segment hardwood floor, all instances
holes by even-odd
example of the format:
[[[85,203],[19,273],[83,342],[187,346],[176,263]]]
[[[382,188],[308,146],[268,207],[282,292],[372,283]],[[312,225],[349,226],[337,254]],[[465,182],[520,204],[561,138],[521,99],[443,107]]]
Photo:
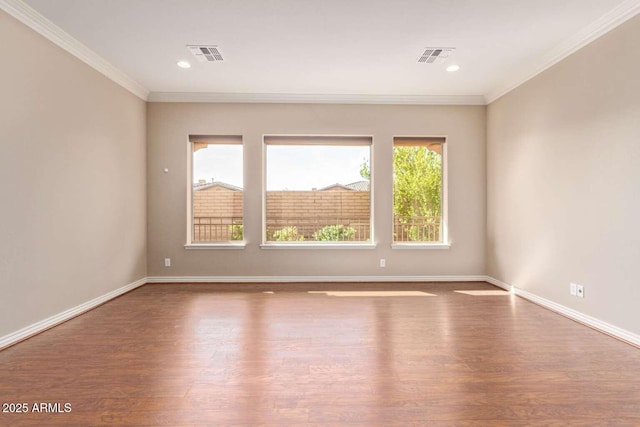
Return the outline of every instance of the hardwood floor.
[[[455,290],[498,290],[487,283],[387,284],[146,285],[66,323],[0,352],[0,403],[28,403],[30,414],[0,413],[0,426],[69,426],[262,426],[640,426],[640,350],[511,295],[468,295]],[[57,403],[62,413],[32,413],[33,403]],[[379,294],[380,291],[421,291],[425,294],[395,295]],[[310,293],[306,291],[343,291],[335,294]],[[71,412],[64,413],[64,403],[71,404]]]

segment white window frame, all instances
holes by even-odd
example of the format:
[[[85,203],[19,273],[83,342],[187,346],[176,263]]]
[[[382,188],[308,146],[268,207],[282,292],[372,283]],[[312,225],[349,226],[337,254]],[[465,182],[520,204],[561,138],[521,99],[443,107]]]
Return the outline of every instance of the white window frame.
[[[242,135],[212,135],[189,135],[187,147],[187,175],[186,179],[187,183],[187,199],[186,204],[187,208],[186,235],[186,243],[183,247],[187,250],[233,249],[244,249],[246,245],[245,204],[243,199],[243,240],[237,241],[203,242],[193,242],[193,164],[194,144],[197,142],[210,142],[218,144],[240,145],[242,149],[243,175],[246,171],[245,164],[244,140]],[[243,197],[245,196],[244,187],[243,189]]]
[[[373,147],[374,139],[372,135],[329,135],[307,134],[265,134],[262,138],[262,218],[261,243],[260,248],[268,250],[273,249],[361,249],[369,250],[375,249],[377,245],[375,238],[374,218],[373,153]],[[290,145],[328,145],[332,142],[338,145],[336,141],[351,139],[367,139],[369,148],[370,175],[369,186],[369,218],[369,240],[360,242],[321,242],[313,241],[285,242],[267,241],[267,209],[266,202],[267,188],[267,145],[287,145],[285,141],[292,141]],[[294,140],[307,139],[309,144],[295,144]],[[283,144],[270,144],[269,141],[281,140]]]
[[[428,136],[422,135],[395,135],[392,139],[392,174],[391,178],[392,182],[392,193],[390,211],[391,209],[391,239],[392,241],[391,248],[395,250],[446,250],[450,249],[451,245],[449,238],[448,207],[448,149],[447,136],[437,135],[432,135]],[[441,140],[441,154],[442,158],[441,165],[442,170],[441,219],[441,227],[440,231],[441,237],[441,241],[435,242],[395,242],[393,237],[395,222],[394,205],[395,196],[393,190],[394,157],[393,150],[395,146],[396,139],[437,139]]]

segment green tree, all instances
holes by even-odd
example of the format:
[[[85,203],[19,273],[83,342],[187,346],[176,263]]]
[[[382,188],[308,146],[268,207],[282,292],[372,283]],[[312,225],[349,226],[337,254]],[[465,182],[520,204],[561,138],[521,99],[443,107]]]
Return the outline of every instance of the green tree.
[[[394,215],[399,216],[441,216],[442,175],[442,160],[441,155],[422,146],[399,146],[394,148]]]
[[[360,173],[361,177],[369,181],[370,181],[371,175],[368,160],[365,158],[362,163],[360,169]]]
[[[394,174],[393,178],[394,186],[394,215],[399,216],[441,216],[442,175],[442,162],[441,155],[422,146],[399,146],[394,148]],[[360,174],[364,179],[370,180],[371,175],[368,161],[361,163]]]
[[[442,175],[442,158],[440,154],[423,146],[395,146],[394,151],[393,178],[394,200],[394,215],[403,226],[403,235],[414,241],[439,240],[439,219],[441,215]],[[361,165],[360,174],[363,178],[370,180],[370,170],[369,165],[366,161]],[[416,224],[411,224],[411,217],[427,217]]]

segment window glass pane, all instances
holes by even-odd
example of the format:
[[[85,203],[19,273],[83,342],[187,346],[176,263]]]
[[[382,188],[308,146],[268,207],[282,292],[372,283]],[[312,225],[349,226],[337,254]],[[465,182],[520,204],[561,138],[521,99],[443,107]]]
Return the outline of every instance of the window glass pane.
[[[194,141],[193,146],[192,177],[193,175],[192,208],[193,217],[192,236],[192,242],[223,242],[237,240],[243,240],[243,170],[242,145],[236,144],[210,144]]]
[[[266,241],[307,242],[349,242],[370,240],[371,230],[369,169],[370,159],[370,145],[288,145],[266,144]]]
[[[442,242],[442,184],[443,180],[442,171],[442,143],[409,144],[405,140],[400,143],[396,141],[394,145],[394,168],[393,179],[394,201],[394,229],[393,238],[395,242]]]

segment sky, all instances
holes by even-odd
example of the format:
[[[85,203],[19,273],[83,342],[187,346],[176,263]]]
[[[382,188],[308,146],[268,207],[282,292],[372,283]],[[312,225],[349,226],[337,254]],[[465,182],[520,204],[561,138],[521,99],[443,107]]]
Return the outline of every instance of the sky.
[[[289,190],[308,190],[325,187],[336,183],[345,184],[363,180],[359,172],[363,161],[369,163],[370,153],[370,146],[316,146],[310,145],[296,146],[266,145],[266,178],[268,191]],[[193,166],[193,178],[195,183],[204,178],[209,183],[213,179],[231,184],[236,186],[243,187],[242,171],[242,145],[210,145],[206,149],[202,149],[194,153]]]
[[[213,180],[220,181],[240,187],[243,187],[242,160],[242,145],[238,144],[234,145],[212,144],[195,152],[193,156],[193,182],[196,183],[202,180],[209,182]]]

